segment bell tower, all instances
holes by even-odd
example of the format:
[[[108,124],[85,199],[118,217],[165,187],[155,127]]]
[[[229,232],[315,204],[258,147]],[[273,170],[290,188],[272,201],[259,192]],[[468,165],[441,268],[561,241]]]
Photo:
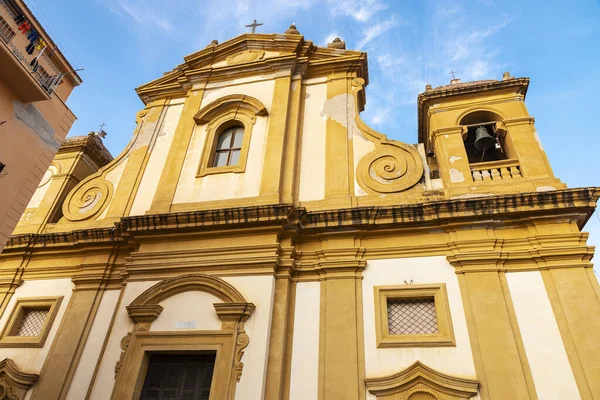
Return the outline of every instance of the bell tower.
[[[534,118],[530,116],[524,102],[529,82],[529,78],[515,78],[505,72],[502,81],[486,80],[461,83],[459,79],[453,79],[451,84],[433,88],[428,84],[425,92],[419,95],[419,141],[424,144],[433,178],[441,178],[447,196],[453,197],[499,193],[530,192],[554,190],[566,187],[553,173],[534,125]]]

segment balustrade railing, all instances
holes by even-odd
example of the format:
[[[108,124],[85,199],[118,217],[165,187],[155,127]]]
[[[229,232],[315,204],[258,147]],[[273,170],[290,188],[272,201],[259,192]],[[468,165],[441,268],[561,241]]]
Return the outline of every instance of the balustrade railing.
[[[40,85],[48,94],[52,94],[55,88],[60,82],[63,75],[59,69],[49,57],[44,53],[52,50],[47,48],[43,51],[41,45],[36,49],[34,45],[33,51],[27,52],[28,47],[31,43],[26,34],[19,30],[19,25],[15,20],[16,15],[6,4],[3,0],[0,0],[0,40],[6,44],[10,50],[20,62],[32,75]]]
[[[470,164],[472,178],[474,182],[485,181],[492,181],[512,179],[518,179],[522,177],[520,167],[518,160],[512,159],[507,160],[493,161]]]

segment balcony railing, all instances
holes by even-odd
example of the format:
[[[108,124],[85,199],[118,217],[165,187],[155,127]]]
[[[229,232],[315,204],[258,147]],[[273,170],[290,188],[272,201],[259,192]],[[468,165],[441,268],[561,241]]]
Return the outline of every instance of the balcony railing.
[[[40,56],[41,49],[34,49],[32,53],[28,54],[26,49],[30,42],[25,34],[19,31],[19,26],[15,21],[16,16],[3,0],[0,0],[0,40],[5,43],[14,55],[20,62],[31,74],[44,90],[50,95],[61,81],[62,75],[60,71],[51,59],[44,53],[51,50],[47,48]],[[37,57],[37,66],[31,64]]]
[[[487,181],[495,181],[511,179],[518,179],[522,177],[519,162],[515,159],[510,159],[506,160],[494,161],[470,164],[472,178],[474,182]]]

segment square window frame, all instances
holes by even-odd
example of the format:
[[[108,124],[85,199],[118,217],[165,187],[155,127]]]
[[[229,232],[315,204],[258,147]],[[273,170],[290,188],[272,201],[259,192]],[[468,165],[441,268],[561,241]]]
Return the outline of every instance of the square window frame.
[[[376,348],[413,347],[449,347],[456,346],[445,283],[438,284],[416,284],[389,286],[374,286],[375,321],[376,333]],[[409,300],[429,299],[433,298],[435,306],[438,328],[438,334],[410,334],[394,335],[389,333],[388,308],[388,300]]]
[[[62,301],[63,296],[55,297],[18,298],[0,335],[0,348],[11,347],[43,347],[48,336],[49,332],[56,317]],[[27,310],[32,309],[43,309],[48,308],[48,313],[40,334],[37,336],[16,336]]]

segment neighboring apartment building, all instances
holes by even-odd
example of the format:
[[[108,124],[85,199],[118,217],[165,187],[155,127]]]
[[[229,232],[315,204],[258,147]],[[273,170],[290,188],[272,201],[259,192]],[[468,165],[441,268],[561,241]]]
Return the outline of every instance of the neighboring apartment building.
[[[0,253],[38,186],[47,170],[50,163],[70,129],[76,117],[68,107],[66,101],[73,89],[81,83],[80,77],[27,6],[22,0],[0,0],[0,193]]]
[[[568,188],[553,173],[524,101],[530,79],[515,77],[428,87],[418,97],[419,122],[414,145],[395,141],[367,126],[361,119],[368,76],[366,52],[347,50],[340,40],[319,48],[292,28],[284,34],[245,34],[186,56],[180,66],[136,90],[146,107],[135,115],[137,125],[129,145],[112,161],[95,134],[66,140],[54,160],[52,184],[42,187],[0,257],[0,387],[20,400],[165,400],[169,399],[220,400],[510,400],[600,399],[600,288],[589,263],[594,251],[583,228],[595,209],[599,188]]]

